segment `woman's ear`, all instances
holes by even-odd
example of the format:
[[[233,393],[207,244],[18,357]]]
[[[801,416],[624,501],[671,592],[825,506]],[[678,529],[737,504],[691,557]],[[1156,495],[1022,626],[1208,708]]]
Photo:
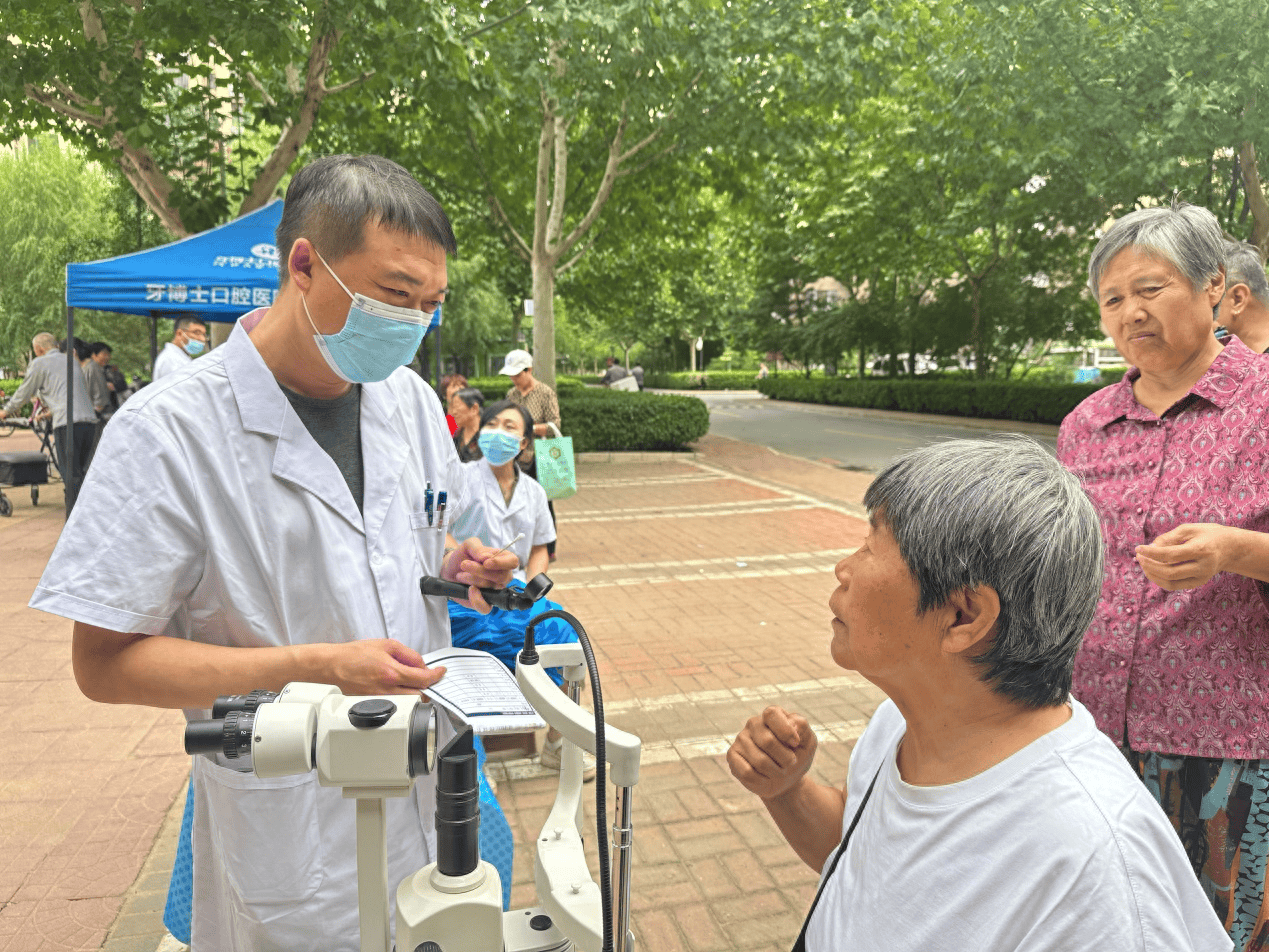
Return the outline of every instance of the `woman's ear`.
[[[953,593],[944,607],[952,616],[942,641],[944,651],[953,654],[964,654],[986,644],[993,632],[1000,615],[1000,604],[999,595],[993,587],[981,583],[977,588],[966,588]]]

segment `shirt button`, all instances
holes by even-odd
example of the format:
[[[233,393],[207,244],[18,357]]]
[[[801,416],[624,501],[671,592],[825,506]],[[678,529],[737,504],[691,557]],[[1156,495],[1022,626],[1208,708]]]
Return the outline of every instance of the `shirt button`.
[[[382,564],[382,556],[377,552],[371,555],[371,560],[372,564],[377,565]]]
[[[1143,508],[1139,506],[1136,510],[1137,514],[1139,514],[1139,515],[1143,513]]]

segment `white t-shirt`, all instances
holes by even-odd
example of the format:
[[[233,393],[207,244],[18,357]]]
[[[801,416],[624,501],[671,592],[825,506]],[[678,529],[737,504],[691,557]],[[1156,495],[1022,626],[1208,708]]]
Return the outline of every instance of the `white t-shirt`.
[[[156,382],[169,374],[186,368],[193,362],[193,358],[181,348],[169,340],[156,358],[152,373],[152,382]]]
[[[496,477],[488,463],[482,459],[462,464],[469,507],[456,516],[451,532],[459,541],[470,536],[477,536],[488,546],[501,549],[522,532],[524,537],[509,549],[517,555],[519,563],[513,576],[521,582],[526,581],[526,566],[533,547],[555,541],[556,533],[549,511],[545,490],[533,478],[522,472],[518,476],[510,503],[506,502]]]
[[[1199,885],[1173,827],[1111,741],[1099,732],[1089,712],[1074,699],[1072,719],[1001,763],[963,782],[933,787],[910,786],[900,778],[895,757],[907,724],[892,700],[882,703],[852,753],[842,833],[853,820],[868,786],[881,768],[873,794],[813,915],[807,934],[807,952],[1004,952],[1009,949],[1030,952],[1228,952],[1233,946]]]

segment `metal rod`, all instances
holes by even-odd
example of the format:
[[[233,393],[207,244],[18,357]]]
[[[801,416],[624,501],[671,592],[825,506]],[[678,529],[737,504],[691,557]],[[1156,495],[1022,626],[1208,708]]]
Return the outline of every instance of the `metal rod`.
[[[67,368],[66,391],[66,423],[64,434],[63,460],[65,461],[63,476],[66,515],[69,517],[76,500],[78,485],[75,475],[76,468],[74,431],[75,427],[74,401],[75,377],[79,371],[74,343],[74,307],[67,306],[67,327],[66,344]]]
[[[613,935],[615,952],[628,952],[633,946],[633,938],[630,932],[631,869],[633,836],[632,825],[632,805],[633,787],[617,787],[616,794],[612,849],[612,867],[617,872],[613,885]]]
[[[360,952],[390,952],[386,832],[386,804],[383,798],[357,798],[356,803],[356,841],[359,901]]]

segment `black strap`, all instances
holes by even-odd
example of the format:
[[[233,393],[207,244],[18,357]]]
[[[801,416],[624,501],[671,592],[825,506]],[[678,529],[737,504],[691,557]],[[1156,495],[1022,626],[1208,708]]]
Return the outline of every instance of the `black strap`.
[[[805,938],[813,914],[849,843],[852,835],[861,818],[864,809],[872,793],[882,768],[879,768],[868,788],[852,821],[845,834],[842,841],[822,879],[820,886],[808,912],[799,935],[790,952],[806,952]]]

